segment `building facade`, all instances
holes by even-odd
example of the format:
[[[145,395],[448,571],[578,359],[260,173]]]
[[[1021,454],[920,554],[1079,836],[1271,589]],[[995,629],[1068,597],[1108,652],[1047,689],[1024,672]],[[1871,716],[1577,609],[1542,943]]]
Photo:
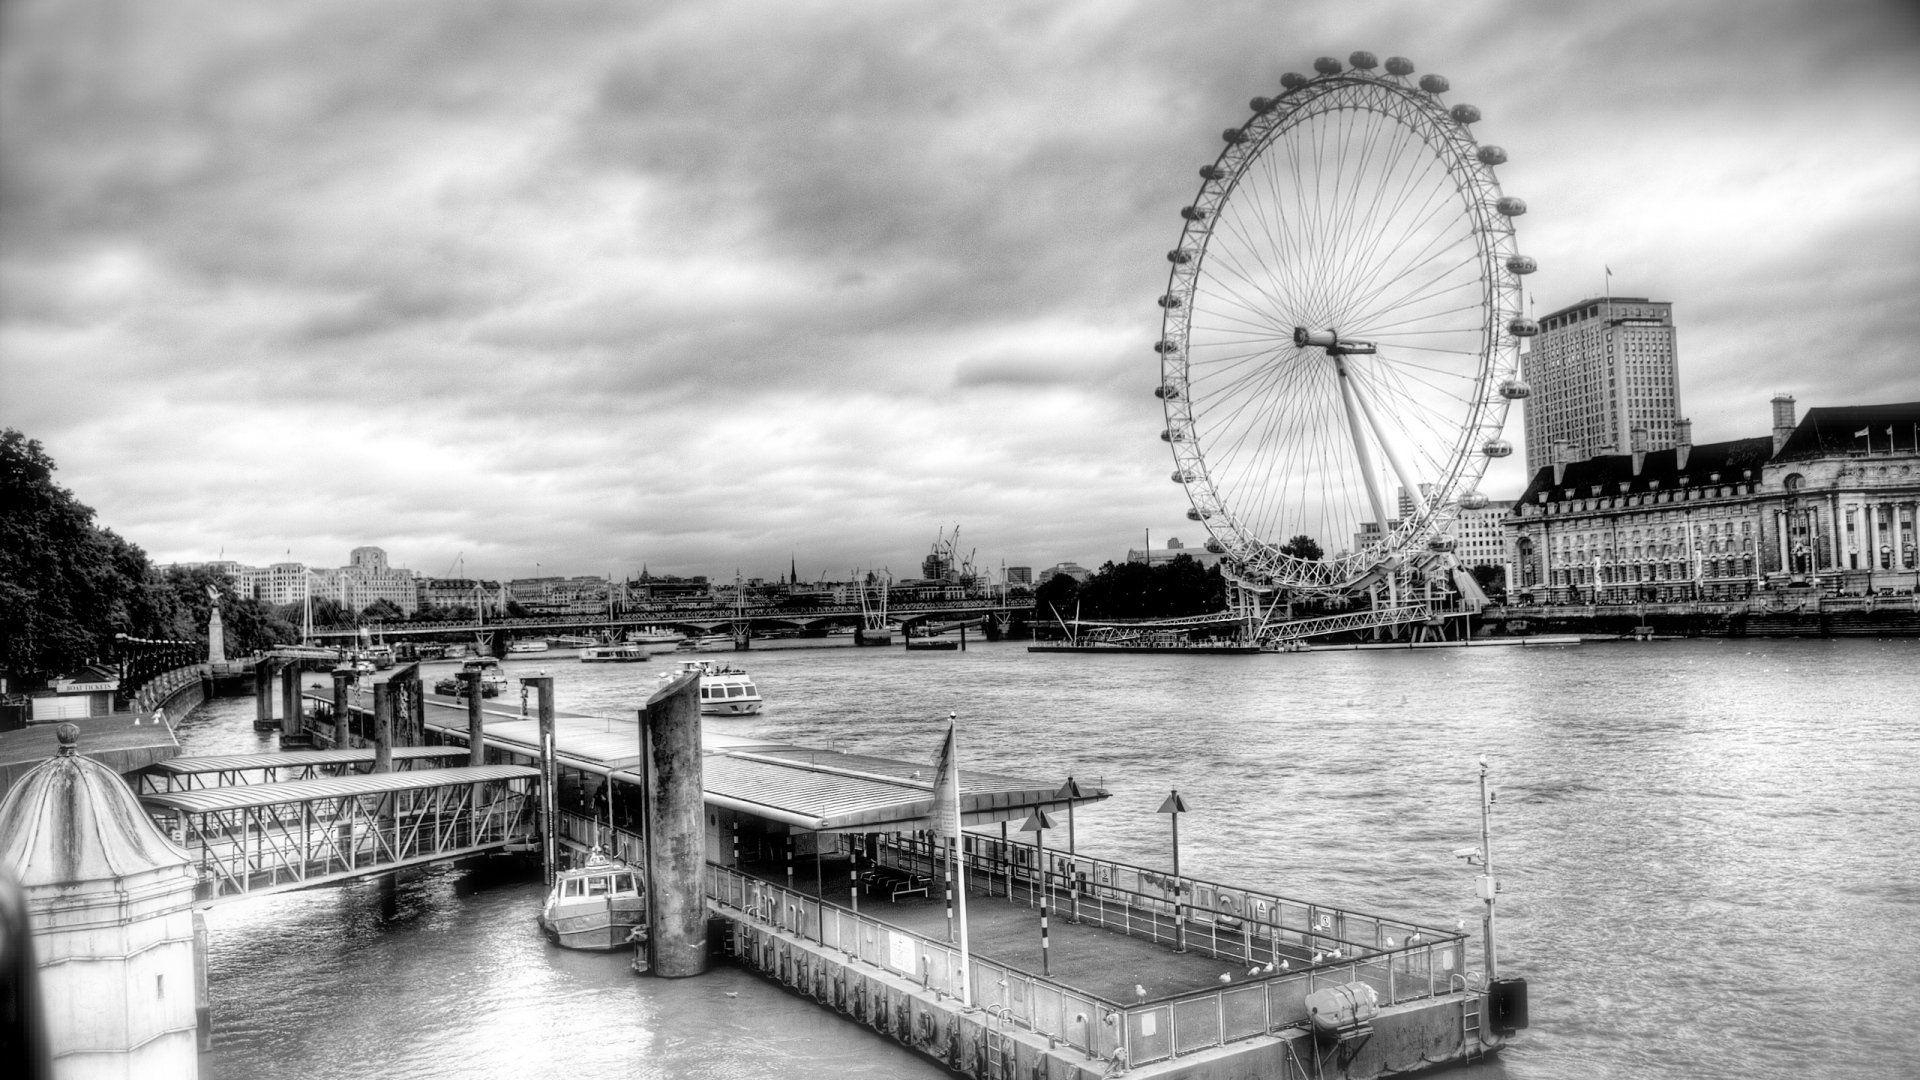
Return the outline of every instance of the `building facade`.
[[[1529,475],[1553,464],[1553,447],[1565,443],[1564,460],[1580,460],[1630,450],[1633,429],[1645,429],[1648,450],[1670,449],[1680,441],[1677,426],[1682,417],[1678,392],[1676,334],[1670,302],[1631,297],[1590,298],[1552,313],[1540,320],[1540,329],[1522,363],[1531,392],[1523,406]]]
[[[1507,517],[1511,591],[1520,598],[1544,602],[1611,602],[1744,599],[1764,590],[1801,586],[1854,595],[1920,588],[1920,559],[1916,559],[1916,513],[1920,506],[1920,403],[1816,408],[1795,422],[1791,397],[1774,399],[1772,435],[1561,462],[1539,469]]]

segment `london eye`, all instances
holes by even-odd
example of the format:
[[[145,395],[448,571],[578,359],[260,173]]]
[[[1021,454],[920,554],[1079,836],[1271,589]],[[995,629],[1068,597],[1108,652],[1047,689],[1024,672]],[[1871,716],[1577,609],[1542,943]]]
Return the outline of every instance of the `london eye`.
[[[1286,74],[1278,96],[1253,98],[1249,117],[1223,132],[1224,149],[1208,164],[1172,251],[1159,340],[1164,431],[1190,510],[1243,587],[1304,597],[1356,594],[1391,575],[1444,560],[1455,515],[1487,504],[1478,486],[1490,461],[1513,452],[1502,434],[1510,404],[1528,393],[1519,375],[1520,342],[1538,330],[1521,312],[1521,282],[1535,262],[1516,251],[1513,222],[1526,204],[1501,192],[1495,173],[1506,153],[1474,139],[1479,109],[1447,102],[1448,80],[1431,74],[1416,79],[1410,61],[1356,52],[1346,62],[1320,57],[1312,75]]]

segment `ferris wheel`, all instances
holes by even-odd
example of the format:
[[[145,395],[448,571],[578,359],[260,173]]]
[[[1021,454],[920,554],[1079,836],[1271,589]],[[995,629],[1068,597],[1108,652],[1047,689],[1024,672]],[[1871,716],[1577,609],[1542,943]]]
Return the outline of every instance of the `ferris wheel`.
[[[1429,74],[1414,82],[1411,62],[1357,51],[1349,59],[1319,58],[1313,76],[1285,74],[1280,96],[1253,98],[1249,119],[1224,133],[1225,148],[1202,176],[1171,261],[1159,352],[1167,440],[1191,509],[1242,584],[1308,594],[1345,593],[1448,549],[1448,530],[1458,511],[1487,505],[1477,486],[1490,460],[1512,454],[1502,434],[1509,405],[1529,392],[1518,372],[1520,342],[1539,330],[1520,310],[1522,280],[1536,265],[1515,250],[1512,219],[1526,212],[1524,201],[1502,195],[1493,169],[1507,159],[1500,147],[1475,142],[1476,107],[1444,104],[1448,80]],[[1322,557],[1295,543],[1298,536],[1311,537]]]

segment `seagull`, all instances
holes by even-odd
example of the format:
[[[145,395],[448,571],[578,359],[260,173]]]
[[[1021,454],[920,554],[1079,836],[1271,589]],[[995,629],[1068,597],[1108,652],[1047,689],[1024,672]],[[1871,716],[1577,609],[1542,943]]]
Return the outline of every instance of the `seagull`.
[[[1465,925],[1464,923],[1464,919],[1457,919],[1456,924],[1456,929],[1464,930]]]
[[[1336,948],[1331,955],[1333,959],[1339,959],[1343,958],[1342,950]]]
[[[728,991],[730,992],[725,992],[725,996],[729,998],[738,998],[738,992]]]
[[[1147,989],[1142,984],[1136,984],[1134,991],[1136,995],[1143,1000],[1147,997]]]
[[[1395,941],[1391,936],[1385,937],[1385,944],[1388,949],[1392,949],[1396,947]]]
[[[1219,977],[1219,981],[1223,983],[1228,983],[1231,979],[1231,973],[1227,972],[1223,972]]]
[[[1283,960],[1280,964],[1280,970],[1290,970],[1290,961]]]
[[[1256,964],[1248,970],[1247,975],[1250,977],[1259,975],[1262,971],[1262,967]]]
[[[1312,958],[1311,962],[1316,964],[1321,962],[1325,958],[1325,954],[1322,952],[1316,952]]]

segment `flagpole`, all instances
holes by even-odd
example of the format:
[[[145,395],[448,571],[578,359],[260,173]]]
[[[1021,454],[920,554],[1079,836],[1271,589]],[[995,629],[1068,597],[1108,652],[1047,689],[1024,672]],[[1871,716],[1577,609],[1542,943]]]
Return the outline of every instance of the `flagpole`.
[[[959,975],[962,1005],[963,1009],[972,1009],[970,969],[970,955],[966,899],[967,895],[963,846],[964,826],[960,810],[957,732],[957,715],[950,712],[950,739],[954,751],[950,765],[952,772],[951,795],[955,832],[951,838],[957,881],[956,897],[958,908],[960,963]]]

